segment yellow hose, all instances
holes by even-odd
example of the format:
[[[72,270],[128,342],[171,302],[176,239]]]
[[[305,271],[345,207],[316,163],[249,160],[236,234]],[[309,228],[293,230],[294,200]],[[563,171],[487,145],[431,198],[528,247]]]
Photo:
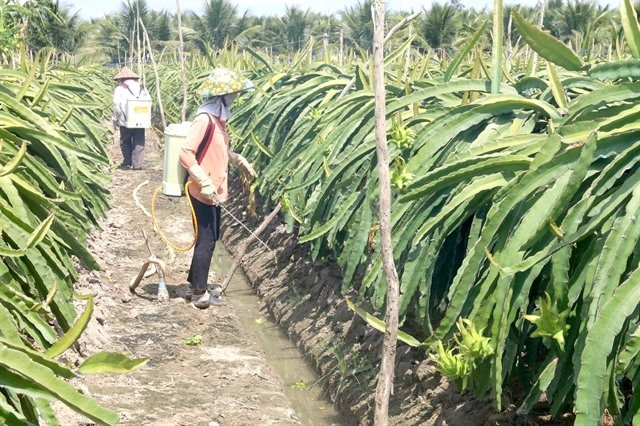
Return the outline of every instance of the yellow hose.
[[[157,196],[162,191],[162,186],[159,186],[155,191],[152,198],[151,211],[152,221],[161,239],[170,247],[175,250],[183,252],[192,249],[196,242],[198,235],[197,224],[197,220],[194,208],[189,195],[188,188],[191,182],[189,180],[185,185],[184,189],[188,204],[190,209],[194,231],[194,238],[191,244],[187,247],[178,247],[171,242],[162,231],[157,222],[155,210]]]

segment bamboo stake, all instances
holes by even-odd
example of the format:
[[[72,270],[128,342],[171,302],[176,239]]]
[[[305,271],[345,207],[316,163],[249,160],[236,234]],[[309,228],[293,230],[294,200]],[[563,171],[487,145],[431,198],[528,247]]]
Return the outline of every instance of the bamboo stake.
[[[372,6],[372,14],[374,27],[373,48],[375,110],[375,130],[377,161],[380,185],[379,208],[381,244],[383,267],[387,284],[387,305],[385,318],[386,326],[382,350],[382,357],[376,392],[376,398],[374,420],[375,426],[384,426],[388,424],[389,399],[393,391],[394,370],[395,364],[398,327],[399,295],[399,280],[393,257],[390,216],[391,212],[391,195],[389,161],[389,156],[386,135],[386,98],[384,76],[384,61],[383,52],[385,40],[384,33],[385,15],[384,0],[375,0]]]
[[[182,89],[183,95],[183,99],[181,116],[182,122],[186,122],[187,96],[187,88],[186,71],[184,53],[184,43],[183,39],[181,19],[180,4],[179,0],[176,0],[177,12],[178,23],[179,45],[179,57],[181,69]]]
[[[166,118],[164,112],[160,88],[160,80],[153,52],[147,31],[145,25],[140,18],[140,24],[143,31],[144,38],[146,39],[150,58],[154,72],[156,82],[155,86],[159,109],[161,119],[163,127],[163,131],[167,128]]]

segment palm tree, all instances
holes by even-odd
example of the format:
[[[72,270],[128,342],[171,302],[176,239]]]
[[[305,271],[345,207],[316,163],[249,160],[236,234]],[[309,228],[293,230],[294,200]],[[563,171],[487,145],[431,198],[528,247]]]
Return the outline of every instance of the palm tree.
[[[562,10],[564,7],[564,0],[541,0],[546,2],[546,11],[543,20],[543,27],[556,37],[559,37],[559,32],[555,25],[555,21],[558,15],[562,14]]]
[[[200,47],[204,49],[204,44],[209,44],[216,48],[222,48],[226,41],[234,38],[248,27],[248,18],[246,10],[241,16],[238,12],[238,7],[227,0],[208,0],[205,3],[204,15],[200,16],[195,16],[194,28],[200,35],[199,37],[202,42]]]
[[[9,0],[5,2],[0,2],[0,64],[5,63],[10,63],[19,46],[20,40],[20,33],[23,25],[21,21],[23,16],[28,14],[28,10],[23,7],[15,0]]]
[[[348,7],[340,12],[345,31],[345,43],[359,46],[369,50],[372,46],[373,32],[373,25],[371,9],[374,0],[364,0],[359,2],[354,6]]]
[[[281,19],[273,16],[248,17],[248,24],[249,30],[245,30],[245,32],[237,38],[238,41],[256,48],[265,48],[270,52],[276,54],[281,53],[288,48],[288,44],[283,42],[286,38],[285,29]]]
[[[309,16],[309,20],[310,34],[316,37],[322,37],[325,33],[329,35],[330,39],[334,40],[339,33],[341,24],[337,16],[332,14],[328,15],[322,14],[313,14]]]
[[[171,27],[171,19],[167,11],[163,11],[159,12],[155,11],[151,11],[150,16],[150,25],[147,29],[149,32],[149,36],[151,41],[155,41],[164,42],[168,41],[172,39],[173,35]]]
[[[590,1],[578,0],[574,2],[569,2],[561,8],[555,8],[552,15],[553,19],[553,26],[558,36],[563,39],[567,39],[572,37],[576,33],[586,34],[591,23],[595,20],[597,10],[595,4]]]
[[[307,28],[309,24],[308,17],[308,10],[303,12],[298,6],[286,6],[285,13],[280,19],[287,41],[290,45],[292,50],[295,49],[299,49],[303,46]]]
[[[120,17],[119,22],[122,32],[129,35],[134,34],[137,24],[138,15],[141,18],[146,27],[150,27],[149,16],[150,10],[146,1],[147,0],[132,0],[134,1],[127,0],[127,3],[121,3],[121,8],[119,16]]]
[[[451,47],[461,27],[461,23],[458,17],[459,9],[449,4],[434,3],[430,9],[425,11],[424,17],[419,24],[419,34],[431,48],[438,50],[446,49]]]
[[[122,22],[122,17],[117,15],[111,15],[100,19],[94,23],[96,33],[95,38],[96,43],[104,52],[109,57],[112,62],[123,62],[128,56],[128,50],[130,45],[129,40],[131,34],[125,31],[123,27],[125,26]]]
[[[70,6],[60,4],[59,0],[41,0],[32,2],[28,7],[31,13],[31,17],[28,21],[26,29],[26,41],[29,47],[34,50],[39,50],[46,47],[51,47],[59,52],[68,53],[74,53],[82,42],[84,32],[80,31],[80,19],[78,12],[72,13]]]
[[[150,32],[153,25],[151,12],[145,0],[135,0],[131,1],[127,0],[127,2],[122,2],[120,10],[118,13],[104,17],[94,22],[95,32],[96,30],[95,41],[102,49],[104,53],[110,57],[112,61],[122,61],[131,55],[130,50],[136,48],[136,38],[135,33],[137,25],[136,22],[139,16],[142,20],[145,26]],[[150,33],[149,36],[152,41],[156,40],[156,35]]]

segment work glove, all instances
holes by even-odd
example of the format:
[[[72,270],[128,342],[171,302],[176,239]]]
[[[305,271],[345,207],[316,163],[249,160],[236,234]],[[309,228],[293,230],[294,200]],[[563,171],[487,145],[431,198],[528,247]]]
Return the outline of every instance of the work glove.
[[[249,162],[241,155],[237,153],[230,152],[229,158],[231,163],[237,167],[247,176],[251,178],[251,180],[257,178],[257,174]]]
[[[200,189],[200,194],[206,199],[211,202],[215,204],[217,203],[217,198],[215,194],[216,189],[213,183],[199,164],[195,164],[189,168],[188,172],[198,185]]]

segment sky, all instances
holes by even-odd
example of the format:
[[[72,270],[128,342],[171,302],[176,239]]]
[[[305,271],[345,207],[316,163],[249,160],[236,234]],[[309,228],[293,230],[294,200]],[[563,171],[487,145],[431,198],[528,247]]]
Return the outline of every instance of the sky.
[[[248,10],[252,15],[278,15],[283,13],[286,5],[296,5],[312,11],[329,13],[341,10],[348,6],[357,4],[357,0],[232,0],[233,3],[237,4],[240,11]],[[65,0],[61,2],[72,5],[74,9],[80,11],[80,16],[84,18],[99,17],[119,10],[122,1],[118,0],[103,1],[89,0]],[[431,4],[431,0],[387,0],[386,2],[392,10],[418,10]],[[163,9],[174,11],[176,7],[176,0],[147,0],[151,9],[159,10]],[[181,10],[191,10],[197,12],[201,10],[204,0],[180,0]],[[461,3],[468,7],[473,7],[478,9],[492,5],[494,0],[461,0]],[[539,2],[535,0],[506,0],[506,3],[518,3],[533,6]],[[598,0],[603,4],[617,4],[617,0]]]

